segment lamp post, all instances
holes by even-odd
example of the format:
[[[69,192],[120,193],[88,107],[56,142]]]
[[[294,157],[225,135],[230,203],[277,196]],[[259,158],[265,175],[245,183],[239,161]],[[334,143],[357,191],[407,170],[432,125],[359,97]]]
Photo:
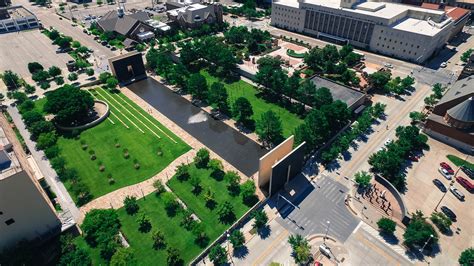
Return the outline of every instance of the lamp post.
[[[433,236],[431,233],[429,237],[427,240],[424,244],[422,248],[420,249],[420,253],[423,253],[424,249]]]
[[[327,227],[324,239],[323,240],[323,241],[325,245],[325,241],[327,237],[327,236],[330,226],[330,221],[327,221]]]

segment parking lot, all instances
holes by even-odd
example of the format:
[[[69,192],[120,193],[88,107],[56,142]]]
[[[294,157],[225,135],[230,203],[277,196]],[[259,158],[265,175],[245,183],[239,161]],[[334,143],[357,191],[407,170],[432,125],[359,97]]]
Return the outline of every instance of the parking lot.
[[[44,35],[38,30],[32,30],[30,31],[23,31],[15,33],[4,34],[0,35],[0,72],[4,72],[6,70],[12,70],[23,77],[27,77],[31,75],[28,70],[27,63],[35,61],[41,63],[46,69],[54,65],[62,68],[66,68],[66,62],[73,59],[67,54],[56,54],[57,45],[52,45],[51,40]]]
[[[465,249],[472,246],[474,241],[473,235],[474,235],[472,223],[474,219],[474,212],[472,211],[473,195],[464,188],[458,182],[454,181],[454,186],[465,195],[465,201],[461,201],[457,198],[449,190],[450,182],[438,172],[440,162],[447,162],[453,169],[456,172],[458,168],[446,158],[446,155],[452,154],[464,159],[466,155],[447,145],[430,138],[428,143],[431,151],[425,152],[425,156],[422,156],[419,162],[415,162],[412,167],[408,170],[407,181],[407,191],[405,194],[405,201],[409,212],[412,213],[417,210],[422,210],[426,217],[429,217],[439,202],[438,212],[441,206],[446,206],[452,210],[457,216],[457,220],[451,227],[453,232],[450,236],[439,233],[440,237],[440,246],[443,256],[438,256],[432,259],[428,258],[432,262],[437,265],[455,265],[456,261],[454,259],[458,258],[460,253]],[[441,181],[448,190],[445,195],[432,183],[435,178]],[[461,170],[456,175],[466,178],[472,182]],[[468,161],[473,162],[472,156]],[[458,227],[460,230],[456,232]]]

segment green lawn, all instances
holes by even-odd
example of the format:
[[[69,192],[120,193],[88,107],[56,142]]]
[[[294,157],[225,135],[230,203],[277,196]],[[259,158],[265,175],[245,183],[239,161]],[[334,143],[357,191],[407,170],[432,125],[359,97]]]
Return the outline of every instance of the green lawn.
[[[79,140],[62,136],[58,140],[58,145],[60,149],[60,154],[66,161],[66,167],[76,169],[80,178],[89,188],[94,198],[98,197],[123,187],[141,182],[151,177],[162,170],[170,163],[178,157],[188,151],[190,147],[138,106],[122,94],[112,94],[102,89],[96,89],[101,93],[96,93],[97,98],[108,102],[112,113],[109,118],[98,125],[82,132]],[[95,151],[97,160],[90,160],[90,150]],[[124,149],[128,149],[130,156],[127,160],[124,156]],[[89,146],[85,151],[81,147],[82,140]],[[134,167],[136,159],[141,167],[137,171]],[[115,180],[115,184],[109,184],[109,175]],[[101,163],[106,169],[102,172],[98,171]],[[72,184],[66,181],[65,186],[70,189]],[[129,126],[128,130],[117,117]],[[141,128],[144,133],[138,130],[135,125]],[[120,143],[120,147],[115,147],[116,143]],[[161,151],[162,155],[157,154]],[[133,114],[132,116],[127,110]],[[126,117],[132,121],[131,123]]]
[[[228,225],[220,224],[216,211],[218,207],[213,210],[211,210],[205,206],[204,191],[209,187],[215,194],[215,200],[218,205],[228,200],[233,206],[236,217],[242,216],[249,208],[243,204],[241,196],[232,197],[229,194],[226,186],[227,184],[224,180],[218,181],[211,176],[211,171],[207,169],[198,169],[193,165],[190,169],[190,176],[197,176],[200,178],[203,191],[197,196],[191,192],[192,188],[191,184],[188,182],[181,182],[176,178],[171,179],[168,183],[168,185],[179,198],[205,223],[208,235],[213,239],[220,235],[224,231],[227,229]]]
[[[195,237],[192,232],[186,230],[180,226],[183,214],[179,213],[173,217],[168,217],[166,213],[164,204],[161,198],[152,193],[144,198],[137,201],[140,207],[139,213],[132,216],[128,215],[123,207],[117,211],[122,226],[121,231],[125,236],[134,252],[136,258],[140,265],[166,265],[166,249],[160,250],[153,249],[152,234],[154,230],[158,229],[164,233],[167,246],[177,248],[180,252],[182,258],[186,264],[188,263],[203,250],[194,241]],[[203,199],[204,190],[198,197],[191,193],[191,186],[188,181],[180,182],[176,178],[172,178],[167,184],[179,198],[201,219],[204,230],[210,239],[209,244],[213,241],[230,226],[219,222],[216,213],[217,207],[212,211],[205,207],[204,197]],[[232,203],[237,218],[243,215],[249,208],[242,203],[242,197],[232,197],[228,195],[225,181],[217,181],[210,176],[210,171],[206,169],[196,169],[193,165],[190,169],[190,176],[198,175],[201,179],[203,188],[211,188],[215,193],[215,199],[218,204],[227,200]],[[142,233],[138,231],[138,224],[137,219],[142,213],[146,214],[152,225],[151,231],[147,233]],[[96,249],[93,249],[91,256],[95,262],[101,263]],[[83,240],[77,240],[82,244]],[[84,248],[92,249],[89,246]]]
[[[273,103],[266,101],[260,97],[257,96],[258,92],[256,88],[250,84],[240,79],[239,81],[231,83],[224,83],[229,95],[230,102],[231,106],[235,100],[240,97],[244,97],[248,99],[252,106],[254,114],[252,118],[256,121],[260,119],[262,113],[271,110],[278,114],[282,122],[283,132],[284,137],[288,137],[294,134],[294,129],[304,122],[297,115],[290,112],[284,108],[277,105]],[[207,71],[201,71],[201,74],[205,76],[208,82],[209,86],[213,83],[219,81],[219,79],[210,75]]]
[[[465,161],[465,160],[453,155],[447,155],[447,157],[451,162],[457,166],[461,166],[463,165],[468,168],[469,168],[474,171],[474,164],[467,161]]]

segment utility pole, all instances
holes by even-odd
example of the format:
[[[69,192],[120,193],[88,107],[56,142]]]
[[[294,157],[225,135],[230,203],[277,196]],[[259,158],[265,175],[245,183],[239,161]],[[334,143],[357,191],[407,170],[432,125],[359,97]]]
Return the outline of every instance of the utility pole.
[[[327,236],[330,226],[330,222],[328,219],[327,224],[327,226],[325,236],[323,240],[324,244],[325,244],[325,239],[326,241]]]

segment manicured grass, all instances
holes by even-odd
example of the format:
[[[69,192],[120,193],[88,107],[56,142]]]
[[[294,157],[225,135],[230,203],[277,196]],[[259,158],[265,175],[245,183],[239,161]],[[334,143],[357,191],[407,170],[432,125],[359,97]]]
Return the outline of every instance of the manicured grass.
[[[454,155],[447,155],[447,157],[451,162],[457,166],[461,166],[463,165],[468,168],[469,168],[474,171],[474,164],[464,160]]]
[[[140,265],[166,265],[166,260],[167,256],[166,249],[157,250],[153,249],[152,234],[154,230],[159,230],[163,232],[167,246],[177,248],[180,252],[181,258],[187,263],[191,261],[202,249],[194,243],[194,237],[191,231],[187,231],[179,225],[183,216],[180,212],[175,216],[171,218],[167,216],[164,204],[161,198],[157,197],[155,193],[153,193],[138,201],[140,208],[139,213],[131,216],[126,213],[124,208],[117,210],[122,226],[121,230],[125,236],[134,252],[136,258]],[[147,233],[141,233],[138,229],[138,224],[137,220],[143,212],[150,220],[152,227],[151,231]]]
[[[61,136],[57,143],[60,149],[60,154],[66,161],[66,167],[76,169],[82,182],[89,187],[94,198],[98,197],[123,187],[138,183],[151,177],[162,170],[170,163],[178,157],[188,151],[190,147],[138,106],[122,94],[112,94],[102,89],[97,89],[101,94],[97,93],[97,98],[108,102],[112,113],[107,120],[94,127],[81,132],[79,139]],[[95,151],[97,159],[91,160],[90,151]],[[128,149],[129,155],[128,160],[124,156],[124,149]],[[115,180],[115,184],[109,184],[109,175]],[[65,184],[67,188],[71,189],[72,184],[66,180]],[[128,125],[128,129],[118,120],[117,116]],[[101,163],[106,169],[102,172],[98,171]],[[83,151],[81,141],[89,146]],[[136,159],[140,166],[138,170],[134,168]],[[144,133],[138,130],[134,123],[142,129]],[[115,147],[116,143],[120,143],[120,147]],[[108,120],[115,121],[114,125]],[[119,101],[121,105],[116,102],[112,99]],[[128,109],[135,117],[129,114]],[[169,137],[176,141],[175,144]],[[133,123],[126,118],[127,116]],[[162,155],[157,154],[161,151]]]
[[[222,224],[219,220],[217,213],[218,205],[228,200],[233,206],[236,217],[242,216],[249,208],[243,204],[242,197],[238,196],[234,197],[230,196],[226,186],[227,184],[224,180],[218,181],[211,176],[211,171],[207,169],[197,169],[193,164],[190,168],[190,176],[199,176],[203,190],[198,196],[192,193],[192,186],[189,181],[180,181],[176,178],[171,179],[168,183],[168,185],[174,192],[206,225],[206,231],[211,239],[214,239],[227,229],[228,225]],[[215,200],[217,203],[217,207],[212,210],[206,207],[204,193],[209,187],[215,194]]]
[[[284,137],[288,137],[294,134],[294,129],[304,122],[297,115],[290,112],[284,108],[277,105],[273,103],[265,101],[265,100],[258,96],[258,92],[256,88],[250,84],[240,79],[239,81],[231,83],[225,83],[225,86],[229,95],[230,103],[230,107],[236,99],[240,97],[244,97],[248,99],[252,106],[254,114],[252,118],[256,121],[258,121],[263,113],[269,110],[271,110],[278,114],[282,122],[283,132]],[[209,87],[212,83],[220,81],[218,78],[212,76],[205,71],[201,71],[201,74],[205,76],[208,82]]]
[[[118,213],[122,226],[121,230],[124,234],[134,252],[137,259],[140,265],[166,265],[166,249],[160,250],[153,249],[152,235],[153,231],[157,229],[163,232],[167,243],[167,247],[173,247],[178,249],[186,265],[204,249],[195,244],[195,237],[192,232],[185,229],[180,225],[183,215],[180,211],[175,217],[169,217],[166,213],[164,204],[161,198],[153,193],[138,201],[140,208],[139,213],[132,216],[127,214],[124,208],[119,209]],[[212,211],[205,206],[204,191],[208,188],[215,192],[215,199],[218,204],[229,201],[233,205],[236,218],[243,215],[249,208],[243,204],[240,196],[232,197],[228,195],[225,181],[218,181],[210,176],[210,170],[204,169],[198,169],[191,165],[190,170],[190,176],[198,176],[201,180],[203,191],[197,196],[191,192],[191,186],[188,181],[181,182],[174,177],[167,184],[177,196],[187,205],[188,209],[198,216],[201,221],[200,225],[209,238],[209,244],[213,241],[231,225],[219,223],[217,212],[218,205]],[[146,214],[152,225],[151,231],[147,233],[142,233],[138,231],[138,224],[137,219],[142,213]]]
[[[306,53],[298,53],[293,50],[289,49],[287,49],[286,54],[291,57],[298,58],[304,58],[305,54]]]

